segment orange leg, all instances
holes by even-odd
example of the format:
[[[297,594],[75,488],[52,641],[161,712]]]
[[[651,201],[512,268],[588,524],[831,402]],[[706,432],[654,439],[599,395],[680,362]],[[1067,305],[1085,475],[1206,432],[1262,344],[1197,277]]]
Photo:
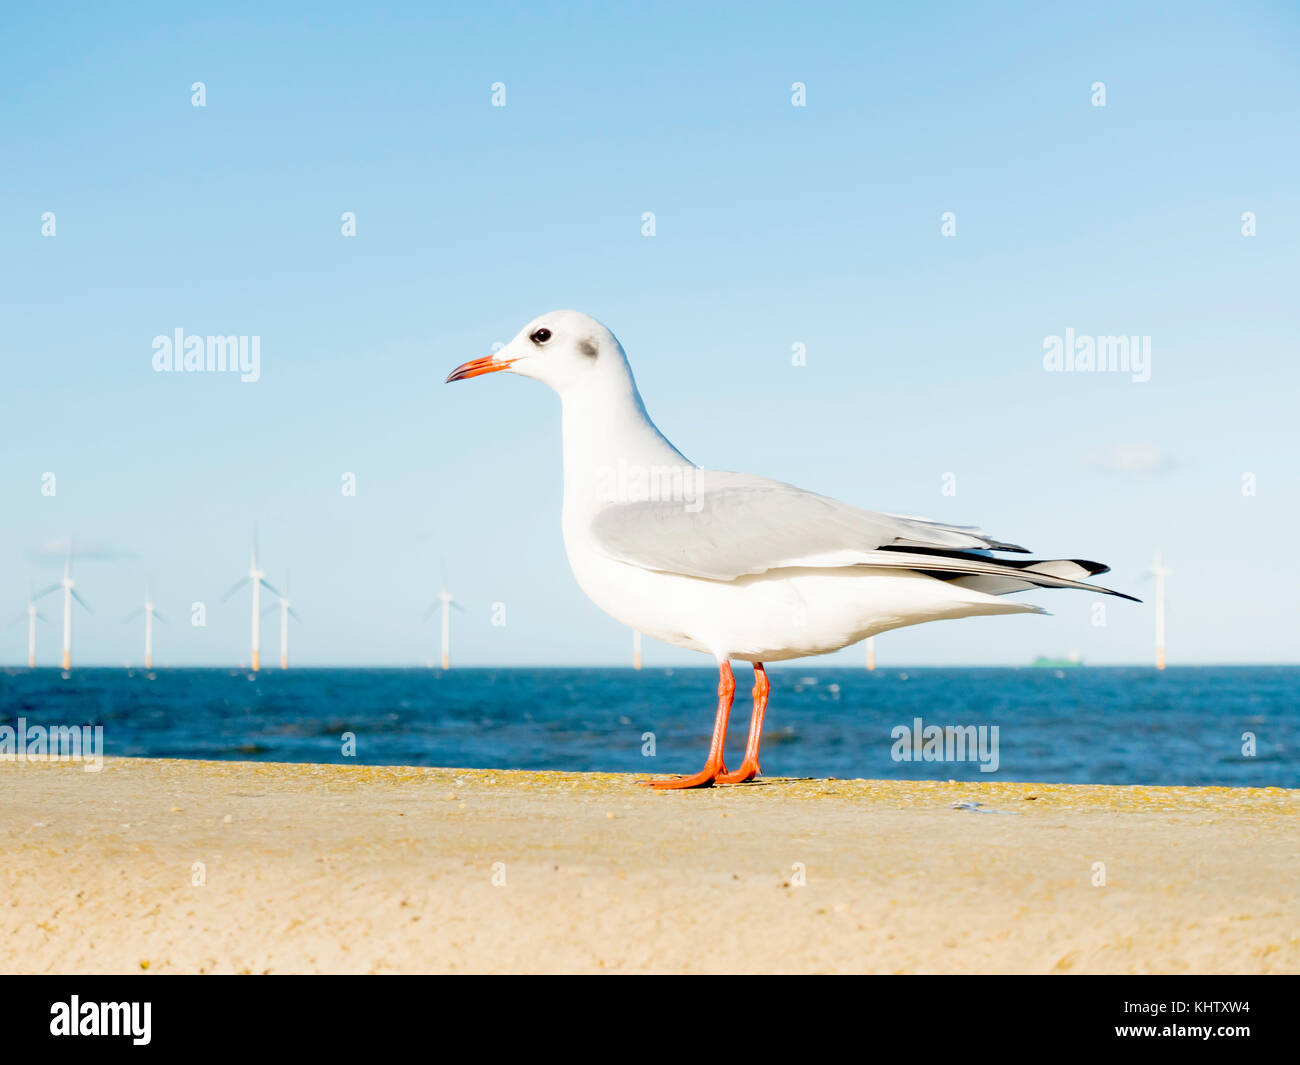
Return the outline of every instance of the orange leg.
[[[706,765],[699,773],[667,780],[642,780],[640,784],[658,789],[680,789],[712,786],[715,780],[727,772],[723,760],[723,752],[730,711],[734,700],[735,686],[734,675],[728,662],[724,660],[719,663],[720,675],[718,690],[719,701],[712,740]]]
[[[719,783],[740,783],[750,781],[761,773],[758,756],[763,720],[770,690],[770,684],[762,663],[754,663],[755,685],[752,690],[753,708],[745,756],[739,769],[730,773],[724,772],[719,774],[716,779]]]

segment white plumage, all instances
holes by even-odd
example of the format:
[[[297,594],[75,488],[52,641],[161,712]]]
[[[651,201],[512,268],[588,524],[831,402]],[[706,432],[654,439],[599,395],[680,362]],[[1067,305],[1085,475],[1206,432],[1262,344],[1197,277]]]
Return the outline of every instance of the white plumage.
[[[993,557],[994,550],[1025,554],[1025,549],[990,538],[977,529],[861,509],[772,479],[697,468],[666,440],[647,415],[622,347],[610,331],[584,313],[560,310],[533,320],[497,355],[467,363],[451,373],[449,381],[504,370],[543,381],[560,395],[563,407],[564,543],[575,577],[590,599],[621,623],[662,641],[713,655],[722,670],[719,722],[725,735],[731,658],[757,663],[828,653],[889,629],[942,619],[1043,611],[1002,596],[1034,587],[1073,588],[1122,595],[1084,582],[1107,567],[1076,560],[1007,560]],[[715,726],[716,766],[672,784],[685,787],[738,777],[721,767],[721,741]],[[751,725],[752,777],[757,771],[757,742],[766,690],[765,676],[755,689],[755,723]]]

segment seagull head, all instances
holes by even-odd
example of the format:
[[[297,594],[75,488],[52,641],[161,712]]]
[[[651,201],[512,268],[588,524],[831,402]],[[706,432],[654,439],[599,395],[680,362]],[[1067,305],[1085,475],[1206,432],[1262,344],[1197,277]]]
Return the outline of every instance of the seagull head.
[[[451,382],[503,371],[540,380],[561,395],[613,377],[626,378],[628,373],[626,359],[619,342],[607,328],[595,319],[579,311],[561,310],[542,315],[530,322],[505,346],[491,355],[464,363],[451,372],[445,380]]]

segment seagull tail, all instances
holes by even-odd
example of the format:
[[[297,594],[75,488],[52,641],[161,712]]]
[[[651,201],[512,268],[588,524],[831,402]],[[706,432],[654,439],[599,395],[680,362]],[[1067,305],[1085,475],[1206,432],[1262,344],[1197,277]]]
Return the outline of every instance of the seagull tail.
[[[885,548],[881,550],[897,552],[899,562],[935,578],[989,595],[1000,596],[1037,588],[1071,588],[1115,596],[1135,602],[1142,601],[1125,593],[1090,583],[1090,578],[1109,571],[1109,566],[1092,561],[1073,559],[1031,560],[1014,560],[995,558],[986,553],[915,548]]]
[[[1090,578],[1110,571],[1108,566],[1087,560],[1055,559],[1024,563],[1006,562],[1007,567],[1014,567],[1014,572],[1005,574],[974,574],[951,577],[951,583],[999,596],[1040,588],[1066,587],[1097,592],[1137,602],[1141,601],[1125,593],[1087,582]]]

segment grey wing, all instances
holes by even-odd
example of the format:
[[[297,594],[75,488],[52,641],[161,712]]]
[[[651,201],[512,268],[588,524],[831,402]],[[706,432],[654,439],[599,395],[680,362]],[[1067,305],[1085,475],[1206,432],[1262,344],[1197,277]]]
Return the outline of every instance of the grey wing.
[[[608,556],[643,568],[724,581],[781,568],[874,564],[899,565],[893,557],[880,558],[880,549],[943,549],[954,551],[1025,550],[995,541],[976,529],[864,510],[776,481],[749,475],[700,470],[676,500],[650,500],[606,505],[596,516],[590,528],[597,546]]]

